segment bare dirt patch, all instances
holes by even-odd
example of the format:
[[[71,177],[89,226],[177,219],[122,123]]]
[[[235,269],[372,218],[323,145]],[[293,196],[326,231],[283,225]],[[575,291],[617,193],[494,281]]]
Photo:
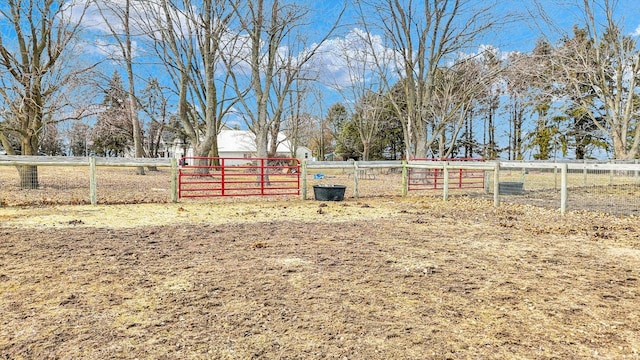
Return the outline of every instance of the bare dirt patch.
[[[514,204],[496,208],[483,200],[459,199],[446,203],[430,198],[384,197],[333,203],[293,200],[87,207],[2,208],[0,232],[0,358],[69,358],[304,359],[587,358],[637,358],[640,348],[638,304],[640,299],[639,227],[635,219],[610,217],[593,213],[572,213],[560,218],[559,212]]]

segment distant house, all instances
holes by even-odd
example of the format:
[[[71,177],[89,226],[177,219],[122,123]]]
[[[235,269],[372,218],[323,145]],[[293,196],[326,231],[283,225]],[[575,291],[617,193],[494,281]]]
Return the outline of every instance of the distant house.
[[[238,160],[230,160],[225,164],[234,165],[245,163],[244,159],[253,158],[257,156],[257,152],[255,142],[255,136],[251,131],[245,130],[222,129],[217,138],[218,144],[219,156],[225,158],[235,158]],[[169,157],[181,158],[182,156],[190,157],[194,156],[193,148],[189,145],[185,146],[179,138],[175,138],[169,150],[165,152]],[[291,143],[283,133],[278,133],[278,142],[276,157],[291,157]],[[305,146],[297,146],[295,158],[301,161],[307,159],[311,159],[312,154],[310,149]]]

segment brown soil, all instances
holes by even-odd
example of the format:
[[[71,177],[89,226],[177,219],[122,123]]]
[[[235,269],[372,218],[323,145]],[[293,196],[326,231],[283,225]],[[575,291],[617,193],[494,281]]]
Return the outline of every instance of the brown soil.
[[[384,197],[331,203],[296,200],[196,203],[91,207],[0,208],[0,359],[74,358],[231,359],[447,359],[470,358],[611,359],[640,357],[640,253],[639,224],[632,218],[618,218],[592,213],[571,213],[563,217],[556,211],[507,203],[498,209],[484,200],[458,199],[445,203],[431,198]]]

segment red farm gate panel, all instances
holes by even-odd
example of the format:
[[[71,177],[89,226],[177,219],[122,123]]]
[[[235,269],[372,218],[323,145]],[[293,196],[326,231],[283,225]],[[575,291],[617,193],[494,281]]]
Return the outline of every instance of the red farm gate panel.
[[[193,198],[231,196],[259,196],[300,195],[300,162],[293,158],[224,158],[202,157],[185,157],[180,160],[180,164],[178,180],[178,198]]]
[[[408,191],[435,190],[441,190],[444,186],[444,171],[441,169],[430,169],[410,168],[408,172]],[[485,185],[485,171],[472,169],[453,169],[448,171],[449,181],[449,189],[484,189]],[[483,159],[469,158],[446,158],[444,159],[414,159],[422,161],[444,161],[448,162],[459,161],[467,161],[471,162],[484,161]]]

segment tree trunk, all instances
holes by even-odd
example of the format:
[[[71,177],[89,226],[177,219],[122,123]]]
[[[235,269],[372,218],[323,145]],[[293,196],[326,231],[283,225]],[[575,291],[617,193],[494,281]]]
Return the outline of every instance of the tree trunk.
[[[473,157],[473,135],[472,124],[473,112],[471,112],[466,116],[465,125],[465,146],[464,144],[465,152],[465,158],[469,158]]]
[[[426,128],[424,129],[418,129],[414,130],[415,145],[415,149],[414,158],[428,158],[427,133]]]
[[[268,127],[260,127],[256,132],[256,140],[257,158],[268,158],[268,137],[269,131]],[[265,185],[269,185],[269,178],[268,174],[264,174],[264,176],[258,175],[257,181],[262,183]]]
[[[411,160],[413,159],[412,142],[410,136],[410,131],[408,130],[408,126],[407,122],[403,121],[400,121],[401,123],[402,128],[403,132],[402,132],[404,147],[404,159],[407,160]]]
[[[130,114],[133,130],[133,136],[135,153],[135,157],[138,158],[144,157],[144,151],[142,145],[142,135],[141,128],[136,108],[136,102],[135,97],[131,91],[133,91],[133,80],[134,79],[130,78],[130,92],[129,96],[131,109],[130,110]],[[136,168],[136,175],[145,175],[144,167],[140,166]]]
[[[488,140],[489,144],[488,159],[497,159],[497,148],[495,138],[494,112],[493,106],[490,106],[489,110],[488,119]]]
[[[135,150],[135,157],[139,158],[144,157],[144,153],[141,127],[137,111],[138,105],[135,93],[132,52],[132,42],[129,24],[130,16],[130,0],[126,0],[125,15],[123,19],[124,21],[125,33],[125,42],[126,48],[125,55],[128,81],[129,93],[130,119],[132,123],[134,148]],[[145,175],[144,167],[140,166],[135,170],[138,175]]]
[[[212,138],[212,145],[210,149],[209,156],[214,160],[210,162],[210,165],[215,166],[220,166],[218,142],[217,141],[217,136],[216,136]]]
[[[38,170],[36,166],[30,166],[24,165],[26,166],[19,166],[18,169],[20,177],[20,189],[39,189]]]
[[[369,160],[370,152],[370,143],[368,142],[363,142],[363,146],[362,159],[363,161],[367,161]]]
[[[36,166],[26,165],[17,167],[20,178],[20,189],[38,189],[39,185],[38,170]],[[22,155],[31,156],[37,155],[38,144],[38,140],[37,136],[32,134],[33,135],[24,136],[21,145]]]

